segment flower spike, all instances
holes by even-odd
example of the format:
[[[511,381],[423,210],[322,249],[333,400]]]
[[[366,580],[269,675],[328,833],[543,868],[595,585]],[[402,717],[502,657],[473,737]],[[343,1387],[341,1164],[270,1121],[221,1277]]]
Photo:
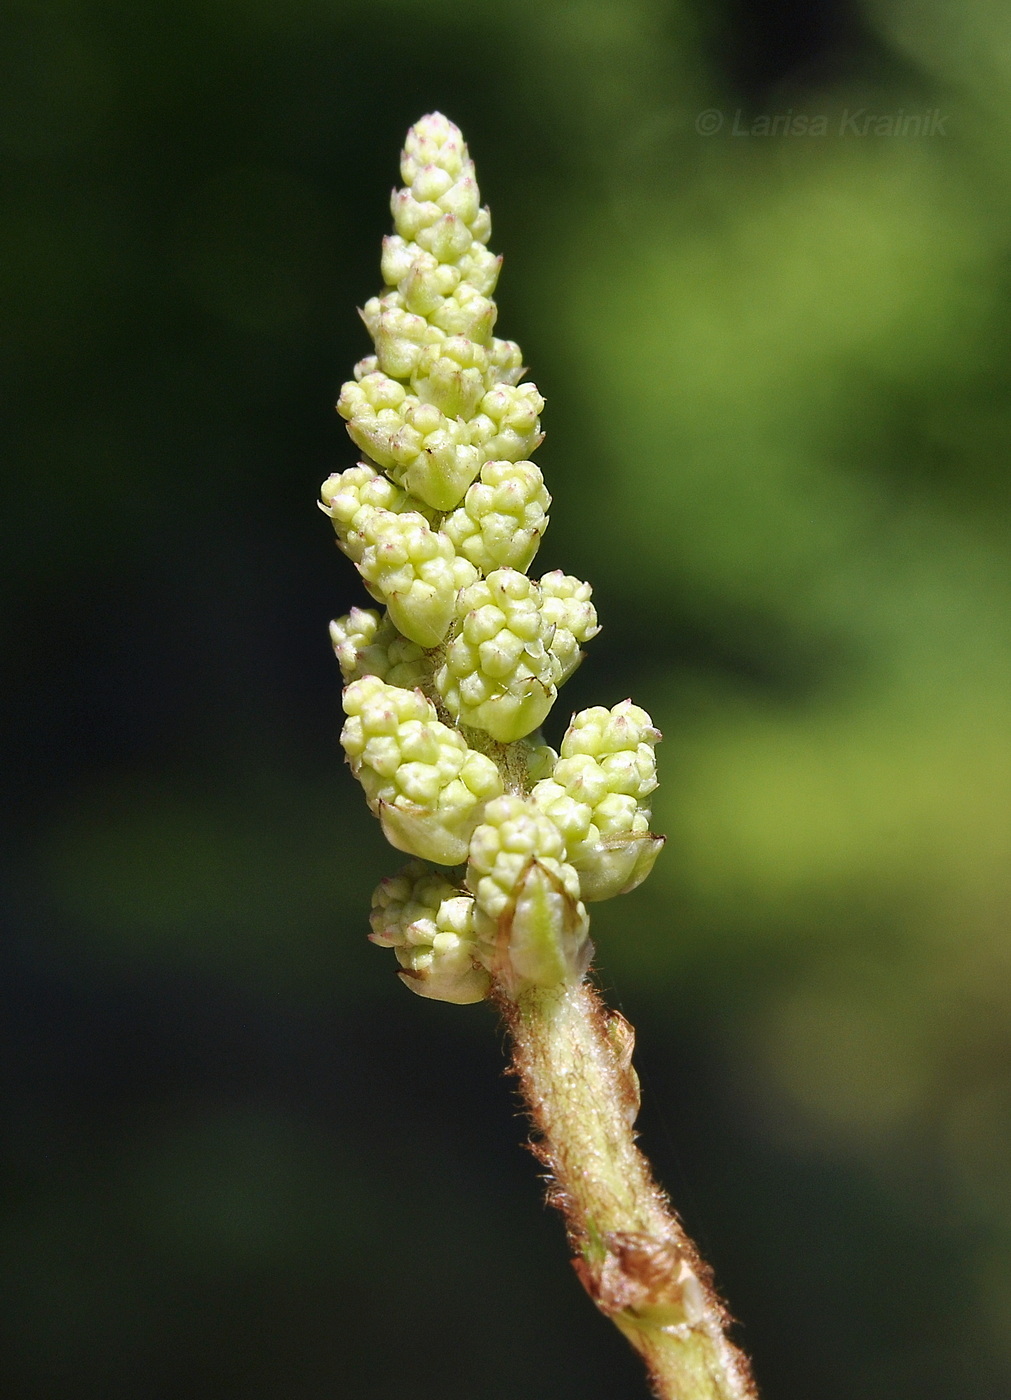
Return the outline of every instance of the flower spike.
[[[659,736],[644,712],[630,703],[580,712],[555,756],[536,734],[599,625],[588,584],[556,568],[535,581],[527,575],[547,525],[550,500],[540,468],[529,457],[540,442],[543,398],[526,376],[519,345],[493,336],[500,260],[487,246],[491,226],[466,144],[455,124],[436,112],[410,128],[401,159],[402,186],[391,197],[395,230],[384,239],[381,266],[385,287],[361,312],[375,346],[341,390],[338,408],[364,460],[325,481],[321,504],[370,593],[386,611],[356,609],[330,626],[345,682],[343,743],[349,762],[392,845],[438,865],[468,864],[476,942],[491,980],[514,996],[522,986],[579,982],[589,954],[584,901],[612,897],[644,879],[663,844],[649,829],[648,795],[656,780],[652,746]],[[405,973],[414,976],[436,945],[400,940],[396,946]],[[424,962],[424,994],[437,997],[450,984]],[[512,847],[489,855],[501,822]]]
[[[462,134],[446,117],[433,112],[408,132],[381,259],[384,286],[360,311],[374,346],[341,389],[337,407],[362,458],[323,483],[321,506],[378,608],[353,609],[330,626],[344,682],[341,744],[390,845],[414,858],[373,893],[370,939],[394,951],[399,979],[422,997],[464,1005],[493,998],[511,1036],[518,1079],[537,1130],[536,1151],[553,1182],[552,1199],[564,1210],[577,1273],[591,1297],[645,1356],[660,1400],[754,1400],[747,1364],[723,1333],[726,1316],[703,1267],[633,1142],[638,1095],[628,1023],[605,1012],[586,979],[592,952],[587,904],[631,890],[648,875],[664,842],[649,829],[658,733],[647,713],[628,700],[575,713],[556,754],[538,732],[599,625],[590,584],[554,568],[535,580],[528,575],[548,523],[551,500],[533,455],[542,441],[543,396],[527,376],[519,345],[494,335],[500,258],[488,249],[491,223]]]

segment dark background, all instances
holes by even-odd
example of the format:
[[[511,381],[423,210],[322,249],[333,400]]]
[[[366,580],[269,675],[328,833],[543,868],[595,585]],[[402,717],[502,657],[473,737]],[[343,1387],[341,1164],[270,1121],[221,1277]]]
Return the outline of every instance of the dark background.
[[[556,503],[540,561],[592,579],[604,629],[553,716],[633,694],[665,730],[656,818],[670,844],[643,890],[594,910],[600,981],[638,1028],[643,1142],[729,1298],[768,1400],[994,1400],[1011,1395],[1011,805],[1011,552],[1008,527],[1011,18],[996,1],[803,5],[518,0],[512,4],[195,0],[149,7],[118,0],[13,0],[2,18],[0,280],[5,379],[2,617],[8,764],[1,1031],[0,1390],[17,1400],[326,1400],[334,1397],[631,1400],[646,1393],[635,1361],[578,1289],[528,1154],[492,1013],[412,999],[365,935],[371,887],[397,867],[340,759],[339,680],[325,624],[365,595],[314,504],[319,480],[355,459],[331,404],[368,342],[353,309],[379,288],[378,250],[407,125],[437,107],[464,127],[504,255],[499,333],[519,340],[548,403],[540,461]],[[784,131],[793,114],[827,117],[823,137]]]

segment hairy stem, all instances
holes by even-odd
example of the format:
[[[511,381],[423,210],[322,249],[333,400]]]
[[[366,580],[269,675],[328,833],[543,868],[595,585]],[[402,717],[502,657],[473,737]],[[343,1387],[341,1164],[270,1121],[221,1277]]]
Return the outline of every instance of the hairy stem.
[[[729,1318],[710,1282],[709,1272],[653,1179],[648,1162],[635,1145],[632,1126],[638,1109],[638,1085],[631,1063],[633,1032],[621,1016],[607,1011],[592,988],[584,982],[576,987],[530,988],[514,1001],[500,996],[500,1004],[514,1043],[514,1065],[536,1133],[534,1151],[550,1173],[549,1200],[564,1213],[577,1274],[598,1308],[613,1321],[645,1359],[659,1400],[753,1400],[756,1394],[747,1361],[725,1334]]]

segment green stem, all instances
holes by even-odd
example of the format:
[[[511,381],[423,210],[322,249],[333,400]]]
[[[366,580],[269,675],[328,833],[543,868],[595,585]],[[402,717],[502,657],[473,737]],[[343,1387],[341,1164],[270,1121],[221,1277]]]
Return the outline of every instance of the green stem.
[[[514,1064],[537,1136],[535,1151],[550,1173],[549,1200],[564,1213],[577,1274],[593,1300],[644,1357],[659,1400],[754,1400],[756,1393],[747,1361],[726,1336],[728,1315],[712,1287],[709,1272],[653,1179],[648,1162],[635,1145],[632,1126],[638,1109],[638,1084],[631,1066],[632,1030],[621,1016],[607,1011],[586,983],[573,987],[528,989],[515,1002],[501,995],[500,1004],[514,1043]]]

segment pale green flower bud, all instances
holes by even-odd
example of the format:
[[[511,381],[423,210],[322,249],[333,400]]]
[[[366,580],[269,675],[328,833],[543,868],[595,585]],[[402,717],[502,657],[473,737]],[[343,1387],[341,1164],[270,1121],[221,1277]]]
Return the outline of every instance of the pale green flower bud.
[[[399,290],[401,281],[408,275],[421,252],[417,245],[404,239],[396,234],[384,236],[382,245],[381,270],[385,285]]]
[[[469,251],[474,242],[485,243],[490,232],[490,216],[480,205],[480,194],[474,175],[474,168],[461,141],[463,156],[454,174],[441,163],[446,155],[438,155],[431,161],[423,163],[422,152],[405,156],[400,170],[411,174],[404,188],[394,191],[391,197],[391,210],[398,235],[436,255],[441,262],[454,262]],[[453,155],[448,164],[457,165]]]
[[[399,978],[413,991],[425,997],[462,1004],[482,1001],[490,989],[490,976],[477,959],[475,927],[475,903],[472,895],[455,887],[422,862],[411,862],[395,876],[383,880],[373,894],[370,939],[381,946],[394,948],[402,970]]]
[[[427,349],[421,357],[416,373],[416,378],[420,386],[426,378],[442,368],[442,360],[449,360],[459,369],[474,369],[483,382],[489,373],[490,365],[488,350],[463,336],[446,336],[443,340]]]
[[[520,384],[524,368],[518,346],[492,337],[497,311],[492,297],[502,261],[484,246],[491,228],[488,212],[482,208],[472,166],[458,128],[436,113],[413,127],[401,161],[406,187],[394,192],[391,205],[397,232],[384,241],[382,268],[388,290],[367,302],[362,314],[377,350],[356,369],[355,380],[344,385],[337,405],[353,440],[403,489],[441,513],[455,509],[485,462],[526,459],[541,440],[539,414],[544,402],[533,384]]]
[[[626,701],[610,709],[594,706],[575,715],[563,739],[562,750],[551,777],[535,784],[530,801],[550,817],[565,837],[567,856],[579,873],[582,896],[589,901],[607,898],[635,887],[647,876],[664,842],[649,831],[649,810],[644,801],[656,787],[654,746],[660,736],[646,712]]]
[[[581,644],[589,640],[599,632],[596,612],[590,600],[592,590],[591,585],[557,570],[544,575],[539,582],[543,603],[544,616],[555,628],[551,649],[560,664],[559,686],[569,677],[582,658]]]
[[[554,823],[564,838],[567,854],[577,857],[584,852],[585,845],[594,845],[599,835],[592,822],[596,803],[586,800],[588,795],[579,784],[573,783],[571,788],[550,776],[537,781],[531,792],[531,799]]]
[[[481,959],[508,993],[515,996],[523,987],[532,984],[548,986],[576,982],[583,976],[593,950],[588,937],[588,917],[581,901],[578,874],[564,859],[566,842],[554,823],[523,797],[502,797],[488,804],[482,824],[474,831],[466,880],[478,904],[477,932]]]
[[[471,444],[469,424],[445,416],[434,404],[425,403],[387,375],[378,373],[364,376],[360,382],[348,381],[343,387],[336,408],[347,421],[350,437],[394,478],[396,482],[436,510],[449,510],[457,505],[488,455]]]
[[[417,242],[418,236],[427,228],[438,222],[442,217],[442,212],[435,201],[417,200],[409,187],[393,191],[391,198],[391,210],[397,234],[406,241]]]
[[[475,217],[470,226],[472,236],[475,244],[486,244],[491,234],[491,219],[490,212],[487,206],[482,206]]]
[[[429,318],[456,289],[461,280],[460,272],[450,264],[439,262],[437,258],[414,245],[406,245],[416,250],[416,254],[408,270],[398,283],[398,288],[408,312]]]
[[[430,253],[440,262],[446,263],[455,262],[470,250],[473,242],[472,224],[453,212],[445,212],[433,223],[425,223],[414,235],[415,241],[426,251]]]
[[[534,384],[528,382],[515,385],[499,384],[482,398],[479,415],[471,421],[471,440],[482,449],[483,460],[500,460],[517,461],[528,457],[541,442],[543,435],[540,431],[539,415],[544,406],[544,400]]]
[[[375,646],[376,637],[381,625],[380,615],[374,610],[365,610],[355,607],[349,614],[331,621],[329,629],[332,644],[346,684],[369,674],[385,679],[384,650]],[[378,665],[371,664],[370,652],[379,654],[376,658]]]
[[[547,512],[551,499],[544,486],[541,472],[533,462],[489,462],[482,467],[480,479],[468,489],[462,506],[446,518],[442,527],[460,553],[472,562],[482,573],[487,574],[500,567],[508,567],[525,572],[532,560],[548,522]]]
[[[438,166],[454,178],[460,174],[473,175],[473,164],[470,160],[466,144],[458,127],[441,113],[435,112],[424,116],[409,129],[401,156],[401,175],[407,185],[412,184],[423,167],[431,165]]]
[[[491,230],[490,214],[483,208],[465,145],[457,132],[436,150],[430,140],[423,140],[414,151],[404,151],[399,171],[406,180],[405,189],[393,190],[391,209],[398,234],[432,253],[442,262],[454,262],[468,251],[474,242],[486,242]]]
[[[362,318],[376,346],[376,356],[369,358],[375,361],[373,369],[380,369],[387,375],[400,379],[409,378],[423,348],[441,342],[446,334],[430,324],[424,317],[407,311],[399,292],[393,291],[370,299],[362,310]]]
[[[557,662],[548,650],[553,631],[543,618],[538,587],[519,571],[503,567],[461,592],[457,600],[458,630],[446,648],[445,661],[436,674],[435,683],[451,715],[457,722],[485,730],[503,744],[522,738],[541,725],[556,697]]]
[[[470,844],[467,883],[483,912],[493,919],[498,919],[512,904],[520,875],[532,856],[548,864],[561,878],[566,852],[564,837],[552,820],[525,798],[516,796],[502,796],[488,804],[483,822],[476,828]]]
[[[530,799],[551,817],[565,837],[570,860],[578,872],[582,896],[590,902],[607,899],[635,888],[650,872],[665,839],[649,832],[649,812],[641,809],[631,797],[610,793],[593,806],[582,800],[586,795],[585,773],[575,773],[565,767],[571,761],[561,760],[555,775],[567,781],[543,780],[534,786]]]
[[[502,779],[492,759],[469,748],[460,733],[437,720],[434,707],[420,690],[407,691],[369,675],[346,686],[342,700],[348,717],[340,737],[353,772],[363,786],[369,806],[379,817],[388,840],[399,849],[443,865],[457,864],[466,858],[470,836],[480,819],[486,802],[502,793]]]
[[[448,417],[472,418],[486,392],[490,366],[488,356],[484,348],[462,336],[449,336],[439,344],[426,347],[419,356],[412,377],[412,386],[421,401],[435,404]]]
[[[424,648],[433,648],[442,641],[455,614],[457,593],[476,579],[475,567],[456,555],[452,542],[440,531],[433,530],[424,516],[416,512],[373,511],[367,518],[362,533],[365,545],[357,566],[374,596],[387,604],[393,623],[403,635]]]
[[[472,175],[461,174],[445,191],[436,197],[440,207],[470,228],[474,223],[480,211],[480,194],[477,184]],[[421,172],[414,186],[415,193],[420,183],[429,177],[429,171]]]
[[[449,335],[462,335],[483,345],[488,345],[497,317],[497,307],[490,298],[480,293],[467,282],[461,282],[452,296],[448,296],[431,318],[431,323]]]
[[[490,460],[517,461],[529,455],[541,441],[538,415],[544,403],[534,384],[499,383],[485,392],[485,381],[493,375],[486,352],[455,316],[456,300],[447,298],[445,324],[446,337],[432,346],[405,340],[396,342],[397,354],[409,345],[410,374],[417,393],[409,393],[402,383],[379,370],[344,384],[337,405],[353,440],[402,487],[438,511],[455,508],[484,463]],[[465,419],[459,415],[474,409],[480,410]]]
[[[488,270],[480,274],[480,287],[460,277],[459,270],[437,265],[440,277],[445,272],[446,282],[422,279],[414,263],[398,284],[406,291],[396,290],[368,300],[361,314],[376,346],[377,354],[360,362],[355,371],[356,382],[378,369],[398,380],[413,376],[425,349],[437,355],[453,352],[442,344],[462,327],[476,327],[480,334],[477,338],[464,336],[472,356],[480,352],[485,392],[501,383],[515,385],[523,374],[521,353],[515,343],[487,337],[490,324],[486,294],[492,289]],[[438,317],[449,329],[442,329],[432,319],[445,308],[445,314]],[[396,240],[406,251],[416,248]],[[496,274],[499,260],[492,259]],[[416,249],[419,258],[429,257]],[[484,299],[474,300],[480,291]]]
[[[381,421],[399,422],[403,415],[396,412],[402,408],[408,392],[403,385],[381,371],[377,370],[343,384],[337,408],[347,419],[357,414],[366,422],[383,414],[394,415]]]
[[[635,829],[627,833],[603,836],[593,857],[586,856],[580,861],[579,874],[581,891],[587,901],[599,901],[632,891],[648,877],[667,839],[646,830],[647,820],[640,816],[635,819]]]
[[[365,462],[329,477],[322,485],[320,507],[332,520],[340,547],[356,564],[360,561],[365,548],[364,527],[377,510],[396,513],[408,508],[408,494]]]
[[[657,787],[654,745],[662,738],[647,712],[626,699],[609,710],[602,706],[591,707],[574,715],[562,740],[561,755],[564,759],[586,754],[597,760],[608,775],[611,791],[626,793],[641,801]]]
[[[454,186],[454,176],[435,162],[417,165],[413,179],[408,182],[413,198],[422,201],[437,201]],[[472,174],[463,178],[472,178]]]
[[[475,243],[454,263],[442,262],[418,243],[406,240],[397,234],[384,239],[381,267],[387,286],[396,289],[368,302],[362,313],[367,325],[387,311],[409,312],[424,318],[430,317],[463,283],[474,293],[486,298],[492,297],[500,272],[502,260],[479,243]]]
[[[330,635],[346,684],[367,675],[377,676],[391,685],[410,690],[422,685],[429,675],[429,662],[423,649],[400,634],[386,615],[382,617],[374,610],[352,608],[351,613],[330,623]]]
[[[488,351],[489,360],[492,376],[495,382],[513,385],[518,384],[525,371],[522,360],[522,352],[516,342],[493,338]]]
[[[588,969],[594,948],[588,936],[589,917],[581,900],[579,878],[571,866],[565,865],[556,873],[549,862],[532,857],[519,878],[513,909],[495,929],[495,967],[505,988],[515,996],[526,984],[551,986],[563,983],[578,985]],[[488,921],[485,917],[481,925],[487,929]]]
[[[486,297],[491,297],[496,287],[501,270],[503,258],[494,254],[479,242],[475,241],[468,252],[461,257],[455,265],[462,282],[473,288],[475,292]]]
[[[480,195],[474,176],[474,167],[459,129],[437,113],[424,118],[410,130],[401,159],[401,173],[407,187],[393,194],[392,208],[399,235],[418,242],[429,251],[436,252],[441,261],[450,261],[466,252],[474,240],[485,242],[490,231],[490,218],[480,205]],[[441,228],[441,236],[425,243],[422,235]],[[447,227],[455,223],[457,230],[447,233]]]

